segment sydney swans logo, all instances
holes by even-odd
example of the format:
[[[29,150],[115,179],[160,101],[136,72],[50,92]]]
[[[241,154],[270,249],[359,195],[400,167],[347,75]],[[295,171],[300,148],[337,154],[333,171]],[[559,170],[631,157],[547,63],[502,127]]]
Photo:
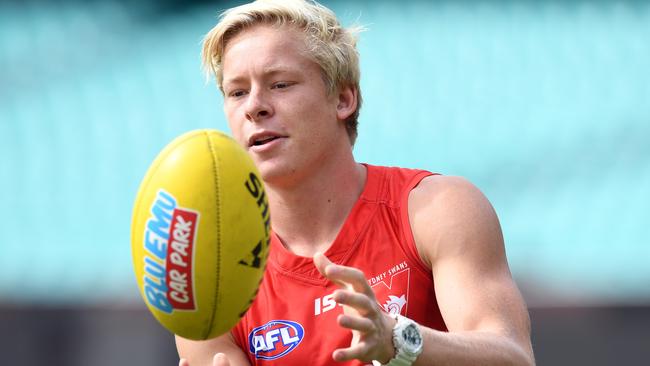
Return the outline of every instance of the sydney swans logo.
[[[368,282],[372,288],[376,296],[377,302],[382,306],[384,310],[392,314],[398,314],[405,315],[407,310],[410,276],[410,269],[405,261],[394,266],[380,274],[369,279]]]

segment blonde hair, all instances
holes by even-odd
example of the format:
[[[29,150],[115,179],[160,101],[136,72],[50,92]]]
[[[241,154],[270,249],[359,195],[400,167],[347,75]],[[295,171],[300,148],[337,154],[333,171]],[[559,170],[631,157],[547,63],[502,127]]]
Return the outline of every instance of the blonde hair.
[[[307,0],[258,0],[251,3],[232,8],[222,13],[218,24],[208,32],[203,41],[202,58],[203,67],[208,76],[213,75],[219,88],[223,92],[223,57],[227,43],[243,30],[259,24],[278,26],[290,25],[305,32],[308,55],[320,66],[329,96],[333,94],[342,87],[351,87],[357,91],[357,107],[353,114],[345,120],[346,128],[352,144],[356,141],[357,133],[358,117],[361,104],[359,58],[356,47],[357,34],[364,29],[358,26],[347,28],[342,27],[332,11],[316,2]]]

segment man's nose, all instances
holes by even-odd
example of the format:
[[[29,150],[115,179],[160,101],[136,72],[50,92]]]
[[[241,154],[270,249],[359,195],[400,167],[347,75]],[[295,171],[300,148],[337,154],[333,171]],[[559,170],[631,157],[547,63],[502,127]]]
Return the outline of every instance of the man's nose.
[[[248,97],[246,109],[246,117],[249,121],[254,122],[258,122],[263,119],[269,117],[272,113],[272,108],[269,102],[265,92],[259,88],[253,88],[250,93]]]

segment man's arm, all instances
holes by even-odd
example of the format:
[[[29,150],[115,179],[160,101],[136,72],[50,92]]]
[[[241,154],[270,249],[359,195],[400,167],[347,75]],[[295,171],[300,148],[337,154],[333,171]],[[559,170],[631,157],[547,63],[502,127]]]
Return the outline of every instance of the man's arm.
[[[210,340],[200,341],[195,341],[176,336],[176,344],[179,355],[181,359],[178,366],[248,366],[250,365],[244,353],[235,342],[230,331],[228,333]]]
[[[438,364],[471,365],[535,365],[530,338],[530,322],[525,304],[508,268],[502,234],[498,219],[490,203],[478,189],[460,177],[432,176],[424,180],[411,193],[409,200],[409,215],[418,251],[426,264],[432,269],[437,301],[449,333],[423,329],[424,349],[415,365],[434,361]]]
[[[423,350],[414,365],[513,365],[530,366],[535,364],[530,339],[530,325],[526,307],[508,269],[501,231],[496,214],[487,200],[473,185],[460,178],[434,176],[425,179],[409,195],[409,216],[418,250],[423,260],[432,270],[438,305],[449,331],[443,332],[420,326],[423,336]],[[362,272],[358,269],[333,264],[321,254],[313,258],[321,273],[342,287],[334,293],[334,300],[345,305],[348,310],[337,319],[339,325],[351,329],[354,335],[350,348],[334,350],[333,357],[337,362],[357,358],[364,361],[377,360],[386,364],[394,355],[391,333],[396,321],[381,310]]]

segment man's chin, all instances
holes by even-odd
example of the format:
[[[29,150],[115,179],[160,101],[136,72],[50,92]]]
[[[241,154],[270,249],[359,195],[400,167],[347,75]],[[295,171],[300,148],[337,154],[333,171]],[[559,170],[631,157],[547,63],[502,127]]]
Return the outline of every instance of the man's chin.
[[[265,184],[272,184],[279,179],[281,179],[283,175],[286,175],[286,169],[283,169],[281,165],[280,165],[275,162],[265,161],[259,162],[255,161],[256,165],[261,177]]]
[[[277,187],[285,187],[292,184],[290,183],[297,179],[297,169],[286,164],[279,164],[275,162],[266,161],[261,163],[256,164],[261,177],[265,185]]]

